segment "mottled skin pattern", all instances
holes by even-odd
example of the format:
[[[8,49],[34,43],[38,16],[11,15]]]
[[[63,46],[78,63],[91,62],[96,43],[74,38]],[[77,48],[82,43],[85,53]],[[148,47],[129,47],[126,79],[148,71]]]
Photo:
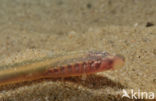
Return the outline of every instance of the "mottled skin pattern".
[[[114,69],[115,69],[116,65],[117,67],[119,66],[120,68],[120,64],[122,66],[124,62],[124,58],[121,56],[111,56],[110,54],[106,53],[90,53],[88,56],[89,60],[88,58],[87,61],[83,61],[78,63],[69,64],[64,66],[61,66],[56,69],[50,69],[44,73],[45,76],[54,78],[63,77],[78,76],[92,74],[97,72],[101,72],[105,70]]]

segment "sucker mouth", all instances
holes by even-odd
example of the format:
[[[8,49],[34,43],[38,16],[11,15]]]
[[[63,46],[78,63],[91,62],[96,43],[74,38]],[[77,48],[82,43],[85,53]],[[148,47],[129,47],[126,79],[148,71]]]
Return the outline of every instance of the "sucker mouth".
[[[125,57],[123,55],[119,54],[115,55],[120,58],[125,62]]]
[[[115,69],[117,69],[123,67],[123,66],[125,62],[125,58],[121,55],[116,55],[114,60],[113,67]]]

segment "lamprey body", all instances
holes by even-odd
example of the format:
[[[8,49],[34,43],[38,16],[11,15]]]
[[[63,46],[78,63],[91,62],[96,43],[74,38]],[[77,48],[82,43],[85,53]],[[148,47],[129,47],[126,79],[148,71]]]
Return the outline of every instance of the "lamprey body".
[[[25,61],[24,63],[20,63],[15,65],[9,66],[12,68],[5,69],[0,71],[0,85],[10,84],[15,83],[26,81],[30,81],[39,79],[44,78],[62,78],[76,76],[88,75],[91,74],[104,71],[106,70],[115,69],[122,67],[124,63],[124,59],[122,56],[118,55],[110,55],[109,53],[103,52],[81,52],[79,53],[72,53],[60,55],[57,55],[53,57],[44,58],[36,61]]]

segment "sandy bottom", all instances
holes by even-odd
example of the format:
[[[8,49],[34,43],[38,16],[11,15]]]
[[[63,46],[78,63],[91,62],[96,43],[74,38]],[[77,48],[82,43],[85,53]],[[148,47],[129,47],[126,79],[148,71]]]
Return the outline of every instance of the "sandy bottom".
[[[20,1],[16,0],[13,2],[9,2],[9,0],[0,1],[0,41],[0,66],[4,65],[18,63],[26,60],[37,59],[49,55],[61,52],[95,51],[106,51],[113,54],[122,54],[125,58],[125,64],[123,68],[117,70],[98,73],[87,77],[85,81],[81,80],[81,77],[76,77],[68,78],[63,81],[61,79],[55,80],[48,79],[6,86],[0,92],[0,101],[117,101],[132,101],[137,99],[122,98],[123,90],[124,89],[130,94],[132,89],[138,93],[138,89],[142,92],[154,92],[156,98],[156,44],[156,29],[155,25],[147,27],[147,22],[154,24],[156,24],[156,16],[154,12],[156,12],[156,1],[152,0],[135,1],[127,0],[128,1],[116,0],[112,1],[102,0],[98,2],[86,0],[84,1],[71,1],[73,0],[66,1],[62,0],[44,1]]]

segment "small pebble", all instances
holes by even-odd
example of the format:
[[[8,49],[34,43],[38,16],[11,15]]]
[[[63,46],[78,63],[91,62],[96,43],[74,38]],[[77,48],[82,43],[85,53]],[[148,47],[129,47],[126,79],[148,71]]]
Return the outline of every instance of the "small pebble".
[[[151,22],[147,22],[146,25],[146,27],[150,27],[155,25]]]

